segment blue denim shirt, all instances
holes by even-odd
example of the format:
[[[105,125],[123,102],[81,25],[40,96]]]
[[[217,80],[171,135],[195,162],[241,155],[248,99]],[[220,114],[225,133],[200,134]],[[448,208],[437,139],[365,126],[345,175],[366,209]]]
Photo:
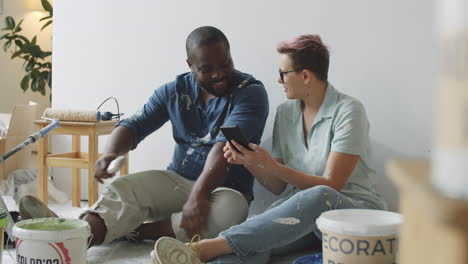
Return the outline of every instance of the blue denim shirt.
[[[199,85],[193,73],[187,73],[177,76],[176,80],[165,84],[155,91],[143,108],[130,117],[121,121],[116,125],[128,127],[133,133],[133,150],[146,137],[159,128],[168,121],[172,122],[173,137],[176,143],[172,161],[167,168],[190,180],[196,180],[202,172],[208,154],[214,144],[220,141],[227,141],[219,129],[221,125],[240,126],[243,133],[252,143],[259,144],[263,132],[269,109],[267,93],[262,83],[250,75],[235,70],[230,81],[230,91],[226,96],[210,98],[205,107],[200,91]],[[223,186],[236,189],[248,197],[253,198],[252,188],[253,182],[253,177],[243,166],[231,165],[228,170]]]

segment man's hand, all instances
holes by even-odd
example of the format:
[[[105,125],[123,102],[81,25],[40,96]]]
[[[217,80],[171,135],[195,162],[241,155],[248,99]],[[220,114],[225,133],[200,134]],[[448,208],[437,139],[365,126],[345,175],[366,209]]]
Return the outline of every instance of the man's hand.
[[[189,240],[196,234],[202,235],[207,229],[207,224],[209,209],[209,195],[197,195],[191,194],[189,198],[183,207],[182,214],[182,218],[180,226],[186,233]]]
[[[103,179],[107,179],[112,177],[115,176],[115,172],[114,174],[109,174],[107,173],[107,169],[111,161],[115,159],[118,156],[115,154],[104,154],[96,161],[94,175],[97,181],[101,183],[103,183]]]

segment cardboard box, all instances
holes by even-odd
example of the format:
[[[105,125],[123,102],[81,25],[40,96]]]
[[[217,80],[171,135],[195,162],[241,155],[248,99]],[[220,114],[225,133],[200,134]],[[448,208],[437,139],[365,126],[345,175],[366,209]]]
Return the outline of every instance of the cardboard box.
[[[37,103],[31,102],[26,105],[16,105],[11,114],[7,113],[0,113],[0,119],[4,124],[8,124],[8,131],[5,137],[0,138],[0,155],[4,155],[15,147],[23,142],[33,133],[38,129],[33,122],[39,118],[38,107]],[[6,178],[9,174],[15,170],[20,169],[37,168],[36,152],[37,148],[36,144],[31,144],[18,152],[6,160],[4,163],[0,164],[0,181]]]

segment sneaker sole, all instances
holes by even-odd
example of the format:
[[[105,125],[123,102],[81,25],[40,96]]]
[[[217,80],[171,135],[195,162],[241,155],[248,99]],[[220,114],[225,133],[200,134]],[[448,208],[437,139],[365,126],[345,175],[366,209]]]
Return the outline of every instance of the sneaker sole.
[[[159,261],[158,261],[154,251],[155,250],[151,251],[150,255],[151,257],[151,261],[152,259],[153,264],[160,264]]]
[[[156,264],[202,264],[198,258],[192,250],[183,243],[173,238],[169,237],[163,237],[158,239],[155,245],[155,249],[152,254],[152,259],[154,255],[156,261],[152,260]]]

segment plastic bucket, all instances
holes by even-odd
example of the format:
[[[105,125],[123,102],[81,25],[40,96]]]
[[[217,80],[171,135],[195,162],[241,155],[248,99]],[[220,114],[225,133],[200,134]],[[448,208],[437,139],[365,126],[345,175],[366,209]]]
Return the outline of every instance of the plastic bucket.
[[[0,209],[0,264],[2,264],[3,252],[3,248],[4,242],[3,244],[4,236],[4,228],[7,224],[7,214],[5,210],[1,208]]]
[[[38,263],[43,264],[85,264],[88,238],[91,235],[89,226],[86,221],[75,219],[49,218],[34,219],[21,221],[15,224],[13,228],[13,234],[16,238],[16,251],[17,263],[22,264]]]
[[[396,263],[396,258],[398,247],[398,229],[403,220],[402,216],[397,213],[377,210],[355,209],[345,209],[324,212],[316,221],[318,227],[322,233],[323,264],[336,264],[340,263],[353,264],[391,264]]]

